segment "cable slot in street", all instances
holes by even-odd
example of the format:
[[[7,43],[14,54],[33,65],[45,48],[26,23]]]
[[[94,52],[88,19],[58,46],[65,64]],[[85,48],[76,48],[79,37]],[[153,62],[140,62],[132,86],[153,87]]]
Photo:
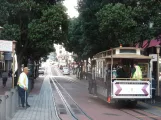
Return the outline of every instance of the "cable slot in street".
[[[52,84],[54,87],[54,89],[58,92],[54,94],[58,94],[63,104],[57,104],[57,108],[58,106],[60,110],[60,106],[63,107],[63,111],[65,107],[65,111],[66,109],[68,116],[69,114],[71,118],[75,120],[82,120],[82,118],[85,120],[92,120],[92,118],[85,113],[81,108],[73,99],[66,90],[67,89],[63,88],[64,87],[60,85],[57,80],[53,77],[50,79]],[[60,111],[59,114],[61,114]]]

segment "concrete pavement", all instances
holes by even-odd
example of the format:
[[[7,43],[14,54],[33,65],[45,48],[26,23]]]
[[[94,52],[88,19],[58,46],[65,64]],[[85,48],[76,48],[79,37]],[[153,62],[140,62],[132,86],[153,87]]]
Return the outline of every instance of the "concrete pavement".
[[[12,79],[13,78],[9,77],[6,84],[6,88],[5,86],[3,89],[2,78],[0,78],[0,95],[4,95],[5,92],[10,90],[12,87]]]
[[[45,76],[44,82],[43,79],[43,77],[36,81],[35,83],[35,87],[31,92],[30,97],[29,95],[28,101],[31,106],[30,108],[24,109],[19,109],[12,120],[57,120],[56,118],[55,111],[55,107],[53,102],[52,93],[50,86],[50,83],[48,75],[46,78]],[[56,72],[58,76],[65,77],[70,81],[71,81],[70,79],[73,78],[72,80],[74,82],[78,82],[82,84],[82,88],[84,85],[88,86],[88,80],[82,79],[83,80],[76,79],[76,76],[71,74],[70,76],[63,76],[59,70],[57,68],[55,72]],[[81,105],[85,107],[86,111],[87,109],[86,105],[84,105],[84,102],[82,102],[85,98],[87,102],[89,99],[87,91],[85,92],[81,92],[83,93],[87,96],[80,99],[80,96],[79,95],[75,95],[77,96],[75,99],[79,101],[81,100],[81,102],[79,103],[83,103]],[[42,88],[41,86],[41,82],[42,84]],[[106,108],[107,109],[102,109],[104,110],[108,109]],[[95,107],[98,108],[98,107],[99,106]],[[96,118],[98,117],[96,116],[95,116]],[[92,113],[91,114],[92,116]]]
[[[45,77],[45,78],[42,85],[40,92],[37,94],[35,94],[29,95],[28,99],[28,103],[32,106],[26,109],[22,109],[22,108],[18,110],[18,111],[15,115],[12,120],[53,120],[57,119],[55,117],[55,108],[53,103],[52,92],[50,85],[49,77]]]

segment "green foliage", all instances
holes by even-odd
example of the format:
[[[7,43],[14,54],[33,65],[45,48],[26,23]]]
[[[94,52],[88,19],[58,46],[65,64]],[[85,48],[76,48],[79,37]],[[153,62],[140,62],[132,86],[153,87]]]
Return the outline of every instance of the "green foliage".
[[[109,47],[112,45],[113,46],[117,46],[120,44],[118,43],[126,44],[124,43],[128,44],[135,40],[135,38],[132,38],[133,35],[135,31],[135,29],[134,29],[137,25],[136,20],[135,22],[131,15],[133,12],[133,10],[131,6],[127,7],[124,5],[119,3],[114,5],[113,4],[109,4],[105,6],[97,13],[97,17],[99,22],[99,27],[102,37],[107,38],[108,42],[110,42],[111,43]]]
[[[71,19],[69,25],[68,30],[69,28],[68,38],[66,42],[65,41],[64,45],[67,51],[73,52],[77,54],[79,54],[79,56],[81,56],[83,52],[83,47],[85,47],[81,44],[82,38],[82,36],[81,36],[83,32],[81,26],[81,21],[78,17],[78,20],[76,17],[75,19]]]
[[[65,10],[63,6],[59,5],[58,6],[54,6],[44,11],[43,10],[43,14],[41,18],[37,20],[33,20],[29,25],[29,37],[31,41],[32,39],[32,43],[33,44],[29,45],[36,49],[32,50],[34,51],[37,49],[37,51],[40,51],[39,55],[44,55],[42,54],[45,53],[46,50],[46,53],[52,52],[53,50],[51,46],[53,43],[57,43],[62,44],[62,43],[66,38],[65,39],[66,35],[67,29],[66,27],[68,23],[67,19],[67,15],[65,13],[64,15],[64,10]],[[36,55],[38,54],[36,51]]]
[[[15,24],[11,25],[7,24],[4,24],[2,33],[0,34],[2,34],[1,37],[2,39],[13,40],[19,40],[20,39],[20,35],[21,35],[19,26]]]
[[[1,26],[6,23],[7,19],[9,15],[9,13],[7,12],[9,8],[8,7],[8,2],[5,0],[0,0],[0,7],[1,5],[0,10],[0,26]]]
[[[154,38],[158,38],[158,37],[161,33],[161,2],[158,0],[80,0],[78,4],[79,17],[75,20],[78,21],[82,21],[78,23],[80,24],[74,24],[75,22],[74,20],[70,22],[72,22],[72,26],[74,25],[75,27],[70,27],[69,30],[69,37],[68,44],[73,44],[71,51],[73,51],[82,59],[86,58],[87,57],[91,57],[95,54],[101,51],[106,50],[112,47],[117,47],[120,43],[124,45],[123,46],[127,45],[129,46],[133,45],[133,46],[138,42],[142,42],[145,40],[150,40]],[[81,29],[81,32],[76,32],[76,28],[80,31]],[[151,23],[154,23],[153,26],[149,27]],[[80,37],[77,39],[72,39],[77,37],[78,36]],[[76,44],[75,46],[76,42],[77,40],[77,46]],[[67,47],[69,49],[70,49],[68,45]],[[80,51],[81,48],[81,53]]]
[[[58,3],[54,0],[14,0],[16,1],[8,0],[9,1],[4,0],[0,0],[0,6],[1,4],[0,13],[1,13],[0,18],[0,25],[4,27],[4,29],[2,33],[1,38],[2,39],[16,40],[17,42],[16,48],[19,60],[23,58],[27,60],[30,56],[31,57],[35,60],[40,60],[41,57],[47,58],[45,57],[52,51],[54,51],[53,44],[56,43],[62,44],[66,39],[67,35],[68,23],[67,16],[65,12],[66,10],[61,4],[61,3]],[[59,2],[63,1],[59,0]]]

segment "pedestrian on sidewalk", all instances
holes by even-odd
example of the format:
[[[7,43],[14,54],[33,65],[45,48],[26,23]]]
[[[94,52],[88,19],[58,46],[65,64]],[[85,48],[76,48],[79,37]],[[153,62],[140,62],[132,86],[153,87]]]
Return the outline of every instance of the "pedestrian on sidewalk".
[[[27,92],[28,88],[28,79],[27,75],[29,71],[28,67],[24,67],[23,72],[20,74],[17,85],[18,85],[18,90],[19,96],[21,100],[22,107],[24,107],[25,102],[26,100],[26,107],[30,107],[30,106],[27,101],[27,96],[28,96]]]
[[[8,75],[10,77],[12,77],[12,69],[10,69]]]
[[[3,71],[2,75],[3,87],[6,87],[6,83],[8,78],[8,74],[6,70],[4,71]]]

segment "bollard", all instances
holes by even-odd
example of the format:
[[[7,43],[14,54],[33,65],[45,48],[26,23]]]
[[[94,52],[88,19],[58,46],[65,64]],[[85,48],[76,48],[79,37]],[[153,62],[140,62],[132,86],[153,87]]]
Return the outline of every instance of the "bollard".
[[[1,103],[1,110],[0,108],[1,114],[1,120],[6,120],[6,97],[7,96],[3,95],[1,97],[2,102]]]
[[[2,108],[1,110],[2,107],[2,100],[0,95],[0,120],[2,120],[1,117]]]
[[[16,96],[15,94],[16,98],[16,108],[20,106],[20,101],[18,93],[18,88],[16,87],[15,91],[16,89],[16,94],[15,92]]]
[[[6,99],[6,120],[10,120],[11,118],[11,113],[12,115],[11,111],[12,101],[12,96],[10,91],[8,91],[5,93]]]
[[[12,110],[11,115],[13,117],[16,111],[16,90],[15,89],[11,89],[12,97],[12,107],[11,112]]]

